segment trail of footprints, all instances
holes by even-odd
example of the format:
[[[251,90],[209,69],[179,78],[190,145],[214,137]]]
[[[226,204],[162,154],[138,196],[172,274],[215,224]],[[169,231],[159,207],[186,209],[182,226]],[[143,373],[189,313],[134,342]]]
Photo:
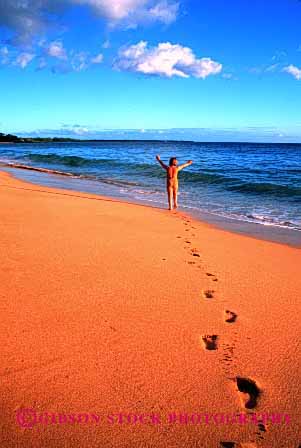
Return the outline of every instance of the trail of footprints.
[[[230,381],[234,381],[235,386],[240,399],[241,407],[247,411],[254,410],[257,406],[261,393],[261,391],[255,380],[249,378],[236,375],[231,374],[233,371],[233,367],[237,367],[235,361],[234,351],[238,340],[238,333],[234,332],[234,338],[232,343],[220,343],[220,337],[216,334],[205,334],[201,336],[201,343],[205,351],[218,351],[219,346],[221,346],[223,355],[221,362],[225,373]],[[220,443],[220,447],[229,448],[257,448],[255,441],[243,443],[237,442],[224,441]],[[225,309],[223,315],[223,319],[226,325],[232,325],[236,323],[238,316],[233,310]],[[190,238],[184,238],[185,248],[189,253],[191,257],[201,258],[201,252],[196,248],[192,247],[192,242]],[[202,298],[209,301],[215,299],[215,289],[206,289],[202,291]],[[262,421],[259,421],[256,434],[259,439],[263,439],[263,434],[268,430]],[[217,276],[207,271],[206,276],[213,282],[218,282]],[[189,260],[187,264],[200,268],[202,268],[201,264],[197,265],[197,261]],[[183,218],[186,227],[185,231],[189,232],[190,219]],[[180,235],[176,238],[182,238]],[[190,236],[194,237],[195,233]]]

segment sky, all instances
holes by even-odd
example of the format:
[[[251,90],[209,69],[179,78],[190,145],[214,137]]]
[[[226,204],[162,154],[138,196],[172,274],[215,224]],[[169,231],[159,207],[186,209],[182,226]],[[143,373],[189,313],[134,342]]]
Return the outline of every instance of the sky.
[[[38,136],[111,139],[171,139],[205,141],[301,142],[301,0],[34,0],[0,0],[0,132],[17,134],[23,136]]]

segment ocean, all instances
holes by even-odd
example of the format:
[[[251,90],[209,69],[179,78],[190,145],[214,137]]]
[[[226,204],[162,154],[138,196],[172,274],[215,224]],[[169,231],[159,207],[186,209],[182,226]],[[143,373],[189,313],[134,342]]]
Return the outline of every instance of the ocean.
[[[179,204],[182,210],[203,218],[227,222],[254,223],[271,229],[280,228],[297,232],[301,232],[301,144],[215,143],[180,142],[172,141],[105,141],[97,142],[14,144],[0,145],[0,163],[7,168],[15,167],[13,171],[21,178],[44,185],[96,193],[130,201],[161,207],[167,206],[164,172],[155,159],[156,154],[160,154],[162,160],[168,163],[169,157],[176,156],[181,164],[192,159],[194,164],[179,173]],[[40,168],[46,169],[49,173],[34,171]],[[25,170],[22,166],[33,167],[33,171]]]

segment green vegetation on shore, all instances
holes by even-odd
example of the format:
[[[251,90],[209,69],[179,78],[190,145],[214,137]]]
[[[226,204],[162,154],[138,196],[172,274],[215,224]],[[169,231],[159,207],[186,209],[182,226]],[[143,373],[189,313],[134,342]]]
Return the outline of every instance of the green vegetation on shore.
[[[5,143],[33,143],[46,142],[44,143],[51,142],[71,142],[80,141],[80,140],[69,138],[60,138],[56,137],[52,138],[45,138],[39,137],[33,138],[31,137],[27,138],[19,137],[15,135],[9,134],[0,133],[0,142]]]

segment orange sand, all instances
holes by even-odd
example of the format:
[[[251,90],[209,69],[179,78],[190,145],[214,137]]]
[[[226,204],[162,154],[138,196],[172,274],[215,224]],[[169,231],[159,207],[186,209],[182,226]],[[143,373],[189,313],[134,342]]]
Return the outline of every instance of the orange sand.
[[[19,181],[5,173],[0,173],[1,238],[0,258],[1,336],[1,447],[159,448],[164,447],[237,447],[297,448],[301,441],[300,388],[300,250],[223,231],[173,212],[124,203],[91,195],[46,188]],[[168,415],[174,412],[192,414],[237,414],[255,412],[258,417],[263,413],[291,414],[290,424],[216,424],[211,416],[209,423],[191,424],[168,423]],[[15,412],[20,408],[32,408],[38,413],[72,414],[84,413],[97,414],[101,420],[82,424],[41,423],[30,429],[18,427]],[[143,423],[113,423],[106,416],[121,413],[159,415],[161,424],[152,423],[149,416]],[[261,393],[258,400],[237,390],[236,377],[252,379]],[[236,322],[225,323],[225,309],[237,313]],[[217,340],[209,341],[210,351],[202,339],[204,335],[217,336]],[[245,402],[255,407],[249,410],[244,407]],[[223,446],[221,442],[234,442]]]

